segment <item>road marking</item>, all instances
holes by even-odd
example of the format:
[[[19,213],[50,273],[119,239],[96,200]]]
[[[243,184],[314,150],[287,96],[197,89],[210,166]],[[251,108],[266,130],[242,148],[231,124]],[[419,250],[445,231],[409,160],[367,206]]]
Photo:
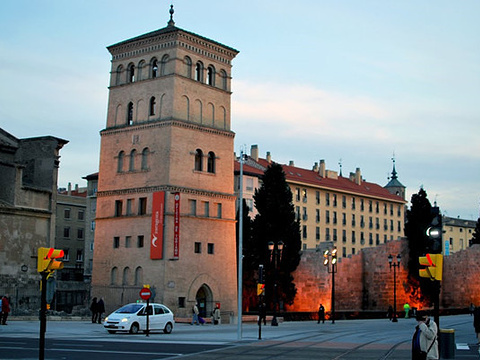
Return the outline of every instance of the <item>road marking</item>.
[[[456,345],[456,349],[459,350],[470,350],[470,348],[468,344],[464,343],[457,343]]]

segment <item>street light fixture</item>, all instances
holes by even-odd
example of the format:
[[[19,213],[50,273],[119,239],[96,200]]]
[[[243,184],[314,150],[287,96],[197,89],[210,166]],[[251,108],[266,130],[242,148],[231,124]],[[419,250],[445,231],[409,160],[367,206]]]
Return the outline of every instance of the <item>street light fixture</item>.
[[[271,326],[278,326],[278,323],[276,315],[277,314],[278,298],[277,280],[278,274],[278,269],[280,261],[281,261],[284,244],[281,240],[275,243],[271,240],[268,244],[268,249],[270,253],[270,262],[274,268],[274,312],[271,324]]]
[[[393,315],[392,322],[398,322],[396,308],[396,268],[399,268],[401,259],[401,255],[399,253],[396,257],[397,262],[395,264],[393,261],[393,256],[389,253],[388,260],[391,271],[392,266],[394,270],[394,300]]]
[[[332,285],[331,304],[332,324],[336,323],[335,322],[335,274],[337,271],[337,250],[338,249],[334,248],[331,252],[327,249],[324,253],[324,260],[323,262],[324,266],[327,266],[327,271],[332,274]],[[328,265],[331,264],[331,266]]]

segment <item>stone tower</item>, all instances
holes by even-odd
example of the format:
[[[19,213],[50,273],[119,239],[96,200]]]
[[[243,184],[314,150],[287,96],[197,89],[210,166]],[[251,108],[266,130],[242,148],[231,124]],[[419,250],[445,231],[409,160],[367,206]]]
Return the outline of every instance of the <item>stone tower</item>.
[[[234,171],[234,134],[231,130],[230,117],[232,59],[238,54],[237,50],[175,26],[172,5],[168,25],[161,29],[123,41],[108,47],[112,60],[106,128],[101,131],[101,143],[92,283],[92,296],[104,297],[109,312],[120,305],[139,300],[139,290],[146,284],[150,285],[156,302],[163,303],[172,309],[176,316],[191,316],[191,306],[198,301],[201,313],[208,314],[219,302],[223,314],[235,314],[237,305],[236,270]]]

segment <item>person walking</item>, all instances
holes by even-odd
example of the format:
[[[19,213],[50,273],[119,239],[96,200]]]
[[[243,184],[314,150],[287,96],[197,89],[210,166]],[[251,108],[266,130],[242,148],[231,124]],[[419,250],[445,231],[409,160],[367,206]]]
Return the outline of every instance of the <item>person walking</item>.
[[[319,324],[321,320],[323,324],[325,321],[325,309],[323,305],[324,304],[320,304],[318,312],[318,324]]]
[[[96,323],[98,320],[98,306],[97,299],[98,298],[94,297],[90,306],[90,309],[92,313],[92,323]]]
[[[218,306],[215,306],[215,309],[213,310],[212,317],[212,322],[215,326],[216,325],[220,324],[221,320],[220,310]]]
[[[195,324],[198,325],[199,325],[199,317],[198,319],[199,312],[197,304],[195,303],[192,308],[192,320],[191,325]]]
[[[8,295],[6,295],[2,297],[1,302],[1,311],[0,324],[3,325],[7,325],[7,320],[10,310],[10,305],[8,299]]]
[[[407,303],[404,304],[405,317],[406,319],[409,318],[410,305]]]
[[[475,307],[473,303],[471,303],[469,307],[469,312],[472,317],[475,310]]]
[[[412,339],[412,360],[434,360],[439,359],[438,350],[438,345],[437,336],[438,330],[437,326],[435,322],[430,320],[430,318],[426,315],[418,313],[416,319],[418,323],[415,328],[415,332]]]
[[[98,320],[98,324],[101,324],[102,322],[102,314],[105,313],[105,305],[102,297],[98,302],[97,305]]]
[[[480,345],[480,307],[476,307],[473,313],[473,318],[474,316],[473,323],[474,327],[477,338],[477,344]]]
[[[393,318],[393,308],[390,304],[389,307],[387,311],[387,317],[388,317],[391,322]]]

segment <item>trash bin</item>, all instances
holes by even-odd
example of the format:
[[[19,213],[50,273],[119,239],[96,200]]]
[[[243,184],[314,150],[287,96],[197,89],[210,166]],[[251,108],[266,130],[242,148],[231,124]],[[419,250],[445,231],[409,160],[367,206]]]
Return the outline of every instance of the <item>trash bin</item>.
[[[440,329],[439,334],[439,343],[440,357],[443,359],[455,359],[455,329]]]

